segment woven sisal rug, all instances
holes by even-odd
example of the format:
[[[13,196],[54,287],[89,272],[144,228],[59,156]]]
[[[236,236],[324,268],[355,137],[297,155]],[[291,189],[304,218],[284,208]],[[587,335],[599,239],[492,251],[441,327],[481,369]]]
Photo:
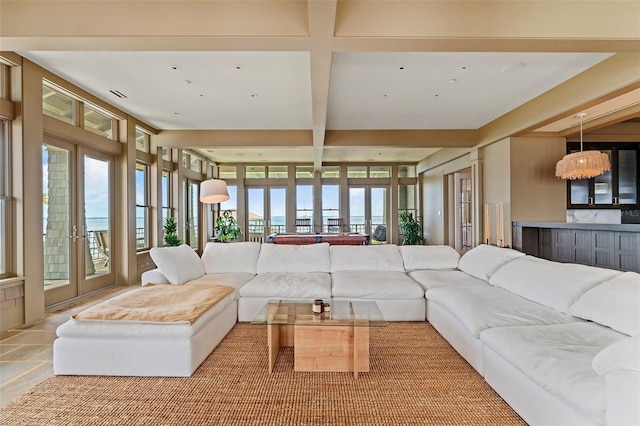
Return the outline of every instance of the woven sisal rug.
[[[151,378],[58,376],[49,378],[6,406],[1,413],[0,424],[5,425],[286,425],[517,425],[525,424],[513,411],[448,344],[428,323],[390,323],[388,328],[371,329],[371,370],[355,379],[351,373],[310,373],[293,371],[293,350],[282,349],[273,373],[268,374],[266,336],[266,327],[241,323],[236,326],[190,378]]]

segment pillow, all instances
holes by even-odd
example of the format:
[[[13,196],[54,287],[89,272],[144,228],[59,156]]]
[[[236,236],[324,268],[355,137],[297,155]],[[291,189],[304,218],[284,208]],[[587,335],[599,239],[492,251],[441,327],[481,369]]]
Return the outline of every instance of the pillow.
[[[601,350],[592,360],[592,369],[599,375],[605,374],[611,371],[618,370],[631,370],[640,371],[640,335],[623,339],[608,346]]]
[[[150,254],[152,259],[162,274],[166,277],[170,284],[179,285],[189,281],[200,277],[205,274],[205,269],[201,260],[193,249],[188,244],[184,244],[176,247],[163,247],[159,248],[155,247],[150,250]]]
[[[483,280],[488,281],[495,271],[512,260],[525,255],[515,250],[482,244],[465,253],[459,260],[458,268],[470,275]]]
[[[561,263],[542,259],[531,256],[519,258],[508,263],[496,271],[490,279],[490,284],[500,287],[527,299],[568,314],[573,303],[589,289],[622,273],[614,270],[576,264]]]
[[[318,272],[329,272],[330,265],[329,248],[329,244],[325,243],[305,245],[290,245],[267,243],[263,243],[259,255],[257,265],[257,273],[295,273]]]
[[[434,246],[417,245],[413,246],[398,246],[403,260],[405,270],[409,271],[416,270],[432,270],[455,269],[457,268],[460,256],[456,250],[449,246],[443,245]]]
[[[383,245],[342,246],[334,245],[330,247],[331,259],[331,272],[346,271],[390,271],[405,272],[403,261],[397,246],[392,244],[387,244]]]
[[[640,335],[640,274],[633,272],[626,272],[587,291],[570,307],[570,314],[605,325],[627,335],[636,336]]]
[[[201,259],[206,273],[232,273],[239,272],[256,274],[257,261],[260,250],[260,243],[254,242],[235,242],[223,243],[207,242]]]

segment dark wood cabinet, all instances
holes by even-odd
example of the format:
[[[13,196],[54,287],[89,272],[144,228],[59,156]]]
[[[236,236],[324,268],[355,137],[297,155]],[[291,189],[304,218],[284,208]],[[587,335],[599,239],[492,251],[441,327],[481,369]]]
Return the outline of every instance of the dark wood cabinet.
[[[618,270],[640,272],[640,225],[573,224],[567,223],[537,222],[513,222],[513,236],[514,248],[530,255],[554,261],[569,263],[576,263]]]
[[[608,143],[604,144],[592,143],[584,143],[584,150],[598,150],[609,155],[611,164],[611,170],[599,176],[589,179],[567,180],[567,200],[569,208],[608,208],[631,209],[638,208],[640,198],[639,194],[638,173],[640,166],[640,143]],[[579,152],[580,144],[568,143],[567,148],[568,153]]]

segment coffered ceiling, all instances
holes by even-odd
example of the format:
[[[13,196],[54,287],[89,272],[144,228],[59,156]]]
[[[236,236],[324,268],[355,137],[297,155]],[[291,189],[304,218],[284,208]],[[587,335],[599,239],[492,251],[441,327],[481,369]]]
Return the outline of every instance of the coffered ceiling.
[[[194,148],[218,162],[288,161],[321,163],[341,161],[419,161],[441,148],[474,146],[514,135],[536,132],[574,133],[575,113],[585,111],[602,126],[640,116],[640,3],[636,1],[583,1],[578,9],[573,1],[428,1],[374,0],[352,1],[319,0],[155,1],[0,1],[0,49],[14,51],[158,130],[158,140],[161,145]],[[127,97],[116,97],[111,91],[118,91]]]

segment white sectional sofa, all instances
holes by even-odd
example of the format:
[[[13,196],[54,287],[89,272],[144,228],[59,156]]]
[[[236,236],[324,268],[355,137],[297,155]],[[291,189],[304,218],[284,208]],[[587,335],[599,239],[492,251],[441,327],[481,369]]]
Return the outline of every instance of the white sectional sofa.
[[[200,260],[194,255],[187,261],[164,256],[172,250],[151,253],[159,269],[142,274],[143,285],[165,283],[195,285],[219,283],[237,288],[231,296],[237,301],[238,321],[250,321],[267,300],[274,298],[301,299],[327,298],[375,300],[389,321],[428,321],[528,423],[535,425],[640,425],[640,274],[546,261],[509,249],[480,245],[461,256],[448,246],[330,246],[323,244],[296,246],[250,243],[208,243]]]

